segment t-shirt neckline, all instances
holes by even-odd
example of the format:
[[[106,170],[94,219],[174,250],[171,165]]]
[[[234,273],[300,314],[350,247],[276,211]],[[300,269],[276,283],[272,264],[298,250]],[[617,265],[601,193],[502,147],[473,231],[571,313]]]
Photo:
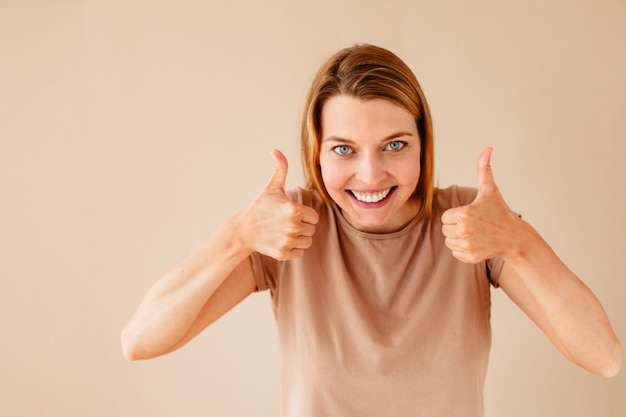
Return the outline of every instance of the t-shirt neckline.
[[[367,239],[378,240],[391,239],[400,237],[406,234],[420,222],[424,216],[425,207],[423,203],[422,203],[418,212],[411,221],[397,231],[386,233],[378,233],[361,231],[350,224],[343,215],[337,204],[333,202],[332,205],[336,218],[342,229],[350,233]]]

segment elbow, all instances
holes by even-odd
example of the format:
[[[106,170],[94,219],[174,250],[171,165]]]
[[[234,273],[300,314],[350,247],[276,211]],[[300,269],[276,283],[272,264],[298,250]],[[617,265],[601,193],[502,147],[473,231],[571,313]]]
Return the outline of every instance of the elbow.
[[[607,367],[601,375],[602,376],[606,378],[612,378],[616,376],[619,372],[621,365],[621,359],[614,364],[609,367]]]
[[[604,377],[608,378],[612,378],[616,376],[619,372],[621,367],[623,357],[623,353],[621,344],[617,341],[609,356],[607,360],[605,365],[602,370],[599,374]]]
[[[623,354],[620,342],[616,339],[614,343],[600,356],[596,356],[596,359],[592,362],[588,363],[588,366],[582,366],[592,373],[607,378],[614,378],[619,372],[621,367]]]
[[[129,324],[121,331],[121,344],[123,356],[129,361],[145,360],[157,357],[168,353],[176,349],[175,348],[171,348],[163,350],[159,345],[146,334],[139,332],[131,327]]]
[[[122,352],[125,359],[132,362],[138,360],[143,359],[136,348],[133,347],[135,346],[131,346],[124,344],[122,346]]]
[[[145,354],[145,350],[140,342],[140,338],[137,337],[127,326],[123,330],[121,336],[122,355],[129,361],[134,361],[143,359],[147,359],[149,357]]]

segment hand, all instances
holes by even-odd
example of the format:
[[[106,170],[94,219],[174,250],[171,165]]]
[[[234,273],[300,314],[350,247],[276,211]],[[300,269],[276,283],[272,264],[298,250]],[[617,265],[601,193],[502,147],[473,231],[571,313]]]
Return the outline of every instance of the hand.
[[[276,162],[274,173],[265,187],[247,210],[243,214],[246,220],[246,225],[244,229],[245,238],[249,243],[250,249],[279,260],[287,260],[301,257],[306,249],[311,246],[315,227],[319,219],[317,212],[312,208],[295,203],[287,199],[285,192],[285,185],[288,169],[288,163],[286,157],[278,150],[273,150],[272,155]]]
[[[453,256],[466,263],[478,263],[490,258],[501,256],[506,257],[513,249],[512,244],[515,240],[516,232],[520,220],[509,208],[501,195],[495,182],[490,164],[490,159],[493,149],[487,148],[479,155],[478,164],[479,188],[475,200],[468,205],[450,209],[443,213],[442,220],[446,246],[452,251]]]

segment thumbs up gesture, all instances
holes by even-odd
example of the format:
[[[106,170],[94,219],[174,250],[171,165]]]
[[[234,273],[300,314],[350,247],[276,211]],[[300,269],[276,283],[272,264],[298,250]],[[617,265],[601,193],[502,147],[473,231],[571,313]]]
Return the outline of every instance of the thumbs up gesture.
[[[506,257],[508,252],[512,250],[512,243],[515,239],[516,228],[520,220],[509,208],[501,195],[494,178],[490,163],[493,148],[486,148],[480,155],[478,159],[479,190],[473,202],[467,205],[450,209],[443,213],[442,220],[446,246],[452,251],[453,256],[466,263],[478,263],[490,258],[501,256]]]
[[[243,237],[246,241],[250,251],[255,251],[279,260],[287,260],[301,257],[306,249],[311,246],[315,227],[319,219],[317,212],[312,208],[292,202],[287,197],[285,191],[285,185],[288,169],[288,163],[286,157],[278,150],[273,150],[272,155],[276,162],[274,171],[269,181],[247,210],[242,213],[244,220]]]

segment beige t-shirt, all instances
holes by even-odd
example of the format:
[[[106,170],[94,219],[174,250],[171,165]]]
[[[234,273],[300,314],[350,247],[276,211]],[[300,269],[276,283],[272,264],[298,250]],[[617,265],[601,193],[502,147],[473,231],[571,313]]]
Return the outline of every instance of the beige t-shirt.
[[[491,342],[490,323],[490,282],[495,285],[504,261],[497,259],[474,265],[462,263],[453,257],[445,245],[440,216],[448,208],[470,203],[476,195],[476,189],[452,187],[438,190],[433,219],[429,221],[422,212],[402,230],[387,234],[364,233],[353,228],[343,217],[335,205],[325,203],[316,192],[298,189],[289,193],[291,199],[315,209],[320,216],[313,244],[300,259],[282,262],[257,254],[252,254],[253,268],[259,291],[270,289],[278,331],[281,365],[281,412],[283,417],[453,417],[478,417],[483,415],[483,389]]]

